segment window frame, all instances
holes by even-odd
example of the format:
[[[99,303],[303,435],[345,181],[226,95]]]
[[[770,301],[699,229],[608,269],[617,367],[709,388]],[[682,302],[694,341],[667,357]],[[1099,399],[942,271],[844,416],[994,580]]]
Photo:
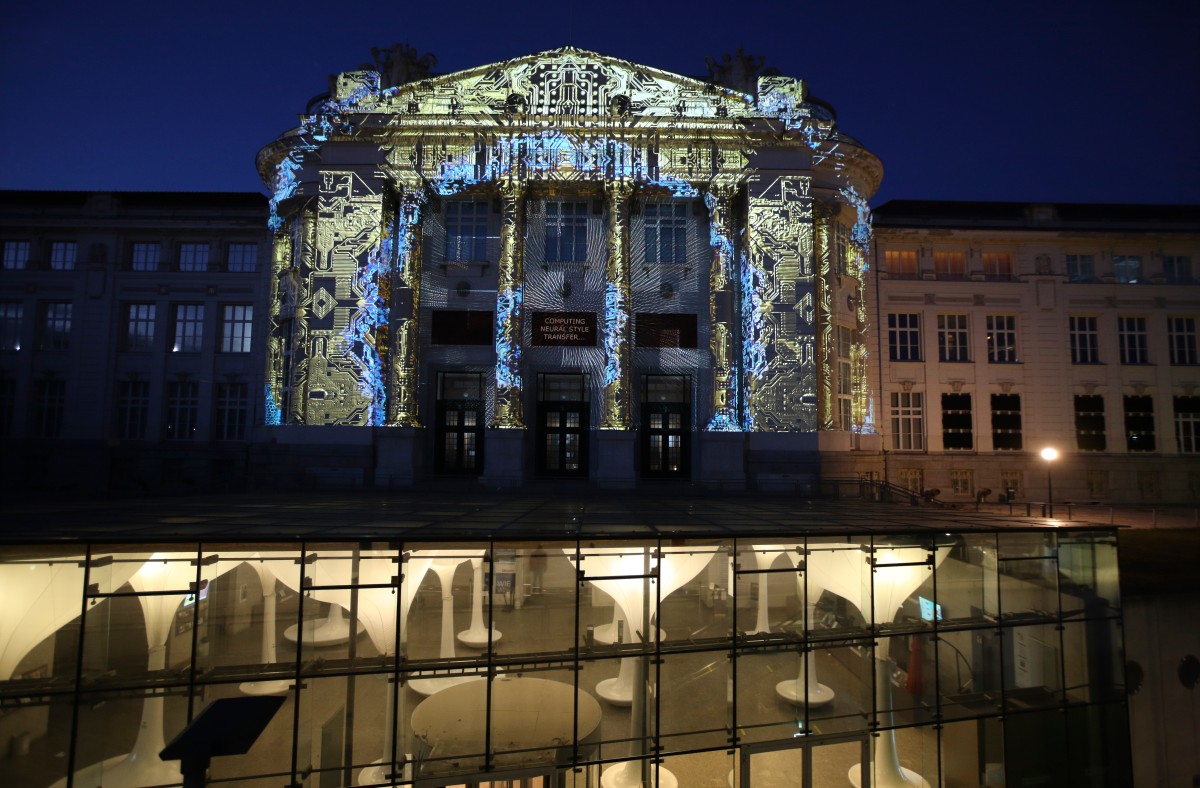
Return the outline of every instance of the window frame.
[[[252,352],[254,311],[254,304],[239,303],[233,304],[221,304],[221,325],[220,352],[224,354],[239,354]]]
[[[688,203],[681,201],[671,201],[651,200],[644,203],[642,207],[643,235],[645,243],[644,252],[644,262],[648,265],[685,265],[687,261],[687,249]]]
[[[243,242],[230,242],[227,247],[226,254],[226,271],[232,273],[255,273],[258,269],[258,256],[259,244]]]
[[[989,364],[1012,364],[1019,363],[1017,316],[1010,314],[988,314],[985,318],[987,349],[987,359]]]
[[[970,353],[970,315],[963,313],[938,313],[937,318],[938,344],[938,357],[939,363],[967,363],[971,362]]]
[[[1171,366],[1194,366],[1200,363],[1197,351],[1197,341],[1196,318],[1189,316],[1167,316],[1169,358]]]
[[[202,273],[208,271],[211,254],[211,244],[207,242],[181,242],[179,246],[178,271],[188,273]]]
[[[1129,315],[1120,315],[1117,317],[1118,333],[1119,358],[1121,365],[1149,365],[1147,318],[1143,316]]]
[[[447,201],[444,205],[444,221],[445,235],[443,253],[443,261],[449,263],[462,263],[485,262],[489,261],[488,246],[491,229],[491,207],[488,202],[481,200],[460,199]]]
[[[890,395],[890,414],[892,437],[892,450],[899,452],[924,452],[926,448],[924,413],[924,399],[922,391],[892,391]]]
[[[205,317],[205,304],[201,302],[174,303],[171,353],[200,353],[203,349],[204,321]]]
[[[49,266],[50,270],[58,270],[67,271],[74,270],[77,262],[78,244],[74,241],[52,241],[50,247]]]
[[[66,351],[70,349],[73,324],[73,302],[67,301],[43,301],[38,304],[39,317],[38,324],[39,338],[38,349],[45,351]],[[51,312],[61,312],[53,316]]]
[[[130,252],[130,270],[136,272],[157,272],[161,264],[162,254],[162,243],[154,241],[138,241],[133,243]]]
[[[1083,365],[1100,364],[1098,317],[1092,315],[1068,315],[1068,325],[1070,341],[1071,363],[1075,365]]]
[[[973,401],[972,394],[963,392],[945,392],[941,394],[942,418],[942,434],[943,450],[950,452],[968,452],[975,451]]]
[[[126,352],[149,352],[153,350],[155,335],[157,313],[156,304],[152,302],[126,302],[124,306],[124,323],[125,329],[122,335],[122,350]]]
[[[23,239],[13,239],[3,241],[2,258],[3,270],[26,270],[29,266],[31,250],[31,241]]]
[[[889,360],[896,362],[922,362],[921,343],[921,312],[889,312],[887,317],[888,327]],[[911,323],[911,325],[901,325],[901,323]]]
[[[546,263],[582,263],[588,261],[588,232],[589,206],[587,200],[567,200],[546,200],[545,205],[544,240],[544,259]],[[564,241],[569,250],[564,256]],[[568,212],[566,206],[571,206]]]
[[[1153,453],[1157,451],[1154,415],[1154,399],[1151,395],[1124,395],[1122,400],[1126,441],[1126,451],[1130,453]],[[1135,410],[1130,406],[1148,406],[1140,410]],[[1134,441],[1143,441],[1136,445]]]

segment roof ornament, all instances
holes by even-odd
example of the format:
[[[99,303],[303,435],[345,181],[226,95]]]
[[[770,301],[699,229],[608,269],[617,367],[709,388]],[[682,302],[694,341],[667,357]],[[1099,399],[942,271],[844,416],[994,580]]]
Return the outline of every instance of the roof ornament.
[[[721,60],[711,57],[705,58],[710,82],[752,95],[756,93],[758,76],[780,76],[779,70],[773,67],[765,67],[765,57],[749,55],[740,46],[734,55],[725,52]]]
[[[436,56],[431,53],[419,54],[416,48],[406,42],[394,44],[390,47],[383,49],[373,47],[371,51],[373,62],[361,65],[358,70],[368,70],[380,72],[381,77],[381,88],[388,88],[422,80],[428,78],[437,62]]]

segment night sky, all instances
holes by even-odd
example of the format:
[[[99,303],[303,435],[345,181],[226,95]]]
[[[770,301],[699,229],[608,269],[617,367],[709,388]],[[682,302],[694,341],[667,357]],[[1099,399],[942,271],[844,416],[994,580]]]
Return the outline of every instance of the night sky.
[[[841,127],[883,159],[885,179],[874,205],[893,198],[980,200],[1200,203],[1200,1],[1124,3],[1041,0],[1034,2],[841,3],[792,1],[785,3],[653,3],[345,2],[297,0],[271,9],[253,0],[188,4],[185,12],[173,4],[118,1],[8,4],[0,30],[0,97],[2,101],[0,189],[61,189],[264,191],[252,164],[257,150],[295,123],[309,98],[327,90],[327,75],[369,62],[371,48],[406,42],[439,58],[435,72],[444,73],[569,44],[687,75],[706,75],[705,59],[744,47],[787,75],[805,78],[812,93],[837,107]]]

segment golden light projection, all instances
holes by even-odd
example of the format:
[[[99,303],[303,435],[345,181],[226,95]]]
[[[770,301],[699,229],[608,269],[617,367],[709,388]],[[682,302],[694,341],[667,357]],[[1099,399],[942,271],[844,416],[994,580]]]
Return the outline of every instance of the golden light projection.
[[[443,350],[431,330],[431,314],[467,306],[493,314],[486,391],[489,427],[525,430],[538,395],[533,376],[560,370],[584,375],[592,395],[591,429],[638,430],[638,380],[645,374],[684,374],[696,380],[692,422],[697,430],[813,432],[833,424],[832,334],[835,305],[850,295],[856,324],[853,364],[854,429],[872,431],[865,341],[868,329],[865,278],[870,226],[865,200],[882,177],[878,160],[838,128],[826,107],[808,100],[803,81],[777,76],[761,76],[753,94],[570,47],[386,88],[370,70],[341,74],[330,99],[259,155],[260,172],[273,189],[271,222],[276,234],[267,384],[267,423],[412,426],[429,423],[435,362],[480,368],[480,352]],[[490,206],[487,260],[447,258],[445,204],[457,200]],[[530,304],[536,312],[595,313],[594,344],[555,351],[533,343]],[[565,200],[587,207],[578,216],[588,235],[585,259],[551,260],[546,251],[546,206]],[[835,275],[836,228],[843,211],[855,215],[849,279]],[[694,341],[675,333],[639,334],[638,314],[695,320]],[[642,209],[651,205],[682,205],[664,233]],[[654,245],[674,244],[664,257]]]

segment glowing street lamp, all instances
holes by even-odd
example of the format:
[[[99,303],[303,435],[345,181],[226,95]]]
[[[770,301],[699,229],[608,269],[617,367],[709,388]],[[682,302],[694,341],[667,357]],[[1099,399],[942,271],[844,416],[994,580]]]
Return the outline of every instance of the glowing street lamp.
[[[1054,518],[1053,501],[1052,474],[1052,462],[1058,458],[1058,451],[1051,447],[1046,447],[1041,450],[1040,455],[1047,463],[1048,508],[1049,517]]]

